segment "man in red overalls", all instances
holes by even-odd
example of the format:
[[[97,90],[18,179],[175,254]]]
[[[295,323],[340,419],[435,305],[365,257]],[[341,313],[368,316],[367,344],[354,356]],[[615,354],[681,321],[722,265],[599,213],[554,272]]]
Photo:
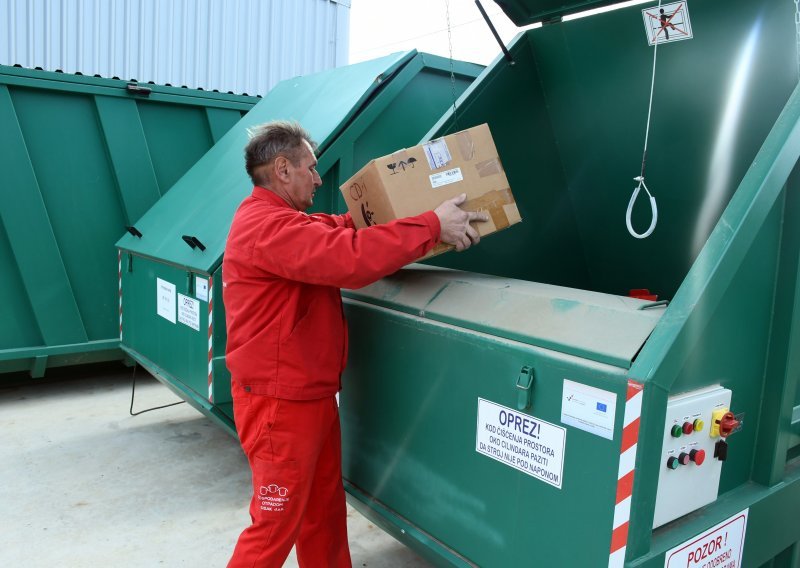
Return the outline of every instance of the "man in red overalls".
[[[351,567],[347,536],[345,499],[341,475],[341,438],[336,394],[341,388],[341,375],[347,359],[347,330],[339,288],[362,288],[422,256],[441,241],[463,250],[480,241],[477,231],[468,223],[489,219],[484,213],[465,212],[458,207],[466,196],[446,201],[433,211],[356,231],[349,215],[306,214],[321,183],[312,141],[306,131],[294,122],[273,122],[260,127],[245,148],[246,168],[255,186],[236,212],[228,238],[223,263],[223,292],[227,322],[227,365],[232,375],[232,392],[237,433],[252,470],[253,494],[250,510],[252,524],[242,532],[228,567],[281,567],[294,543],[300,567]]]

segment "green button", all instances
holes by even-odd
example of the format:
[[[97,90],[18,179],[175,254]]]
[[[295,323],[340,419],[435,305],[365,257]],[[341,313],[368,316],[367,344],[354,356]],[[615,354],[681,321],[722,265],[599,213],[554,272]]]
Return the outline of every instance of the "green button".
[[[683,433],[682,428],[681,426],[676,424],[672,427],[671,432],[672,437],[676,438],[681,437],[682,433]]]

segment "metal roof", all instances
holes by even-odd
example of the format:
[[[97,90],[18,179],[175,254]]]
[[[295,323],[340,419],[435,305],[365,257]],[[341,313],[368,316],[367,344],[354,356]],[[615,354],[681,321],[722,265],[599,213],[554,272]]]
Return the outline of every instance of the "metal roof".
[[[135,78],[139,81],[253,95],[266,93],[281,80],[346,65],[349,40],[349,4],[327,0],[293,0],[289,1],[239,0],[169,1],[147,0],[6,0],[0,4],[0,63],[54,71],[61,70],[108,77]]]

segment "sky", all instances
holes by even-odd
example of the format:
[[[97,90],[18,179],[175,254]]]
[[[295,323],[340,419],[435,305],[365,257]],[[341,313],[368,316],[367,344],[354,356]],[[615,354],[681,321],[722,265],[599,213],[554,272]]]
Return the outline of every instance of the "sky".
[[[501,50],[486,24],[473,0],[352,0],[350,15],[350,64],[382,56],[395,52],[413,49],[446,57],[450,57],[450,45],[453,59],[487,65],[500,54]],[[506,45],[520,30],[507,17],[493,0],[480,0]],[[449,15],[450,41],[448,37],[448,7]]]
[[[351,0],[350,23],[350,64],[383,56],[394,52],[414,49],[450,58],[451,49],[453,59],[487,65],[500,55],[501,50],[473,0]],[[519,32],[529,28],[517,28],[493,0],[480,0],[506,46]],[[618,8],[654,2],[657,0],[627,0],[616,5],[588,11],[565,17],[564,21]]]

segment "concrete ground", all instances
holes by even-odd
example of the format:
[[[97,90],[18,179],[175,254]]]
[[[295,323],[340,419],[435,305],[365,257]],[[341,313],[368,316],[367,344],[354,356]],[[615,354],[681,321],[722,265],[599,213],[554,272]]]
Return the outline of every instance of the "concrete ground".
[[[131,370],[121,366],[80,367],[49,373],[45,382],[24,378],[16,386],[0,385],[0,567],[148,567],[153,566],[224,567],[239,533],[249,521],[247,510],[250,488],[249,468],[236,440],[187,404],[130,417]],[[354,567],[428,567],[430,565],[348,506],[349,539]],[[166,388],[139,368],[134,411],[179,400]],[[285,566],[298,566],[293,552]]]

